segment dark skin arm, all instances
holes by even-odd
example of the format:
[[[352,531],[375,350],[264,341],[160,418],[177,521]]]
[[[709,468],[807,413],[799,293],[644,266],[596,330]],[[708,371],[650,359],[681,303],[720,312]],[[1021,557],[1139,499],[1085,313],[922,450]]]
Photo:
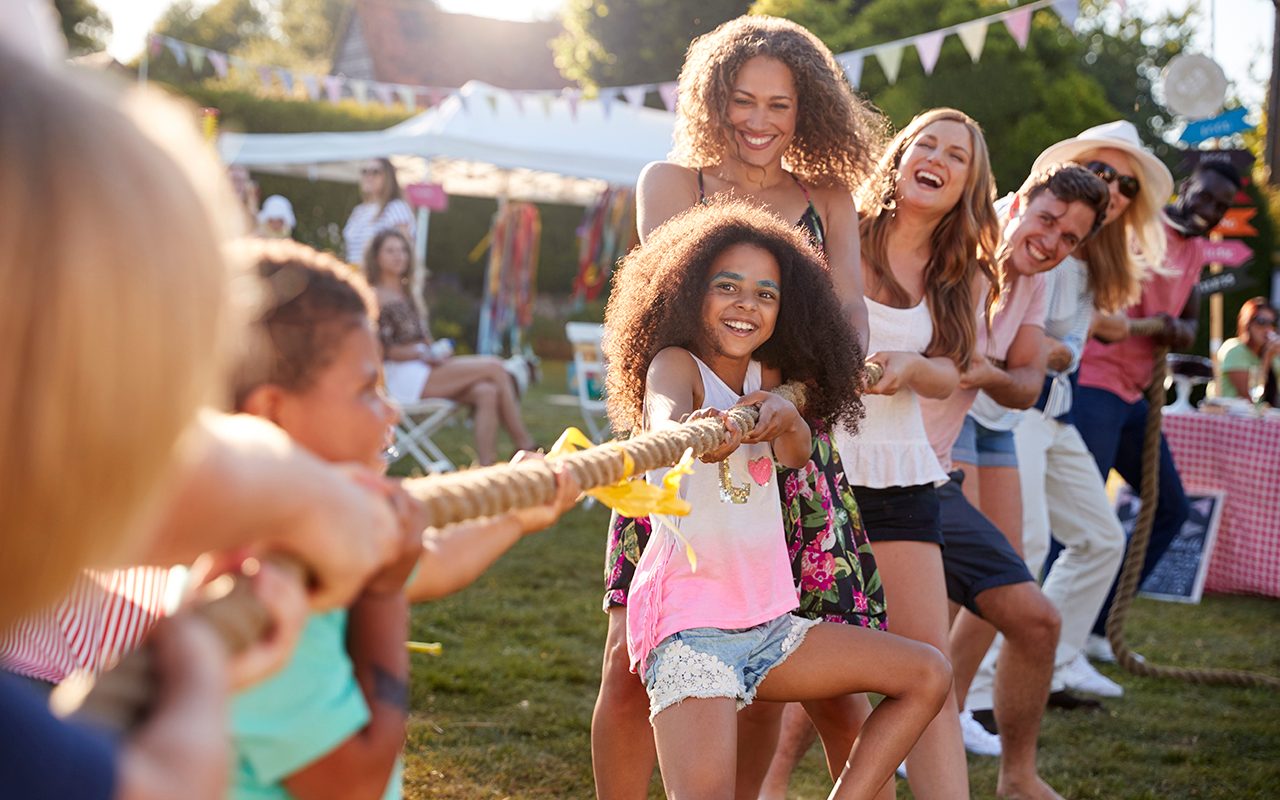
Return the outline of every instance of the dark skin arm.
[[[1200,300],[1198,293],[1193,291],[1177,318],[1164,314],[1159,315],[1164,319],[1165,325],[1164,331],[1152,338],[1158,343],[1174,350],[1186,350],[1193,345],[1197,331]]]

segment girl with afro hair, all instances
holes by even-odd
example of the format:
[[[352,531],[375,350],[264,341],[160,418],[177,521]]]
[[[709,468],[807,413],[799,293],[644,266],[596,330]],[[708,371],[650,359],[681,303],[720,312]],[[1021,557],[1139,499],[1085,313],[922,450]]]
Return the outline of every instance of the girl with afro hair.
[[[616,429],[662,429],[685,419],[718,418],[726,425],[726,442],[695,465],[680,492],[693,507],[688,517],[652,517],[653,538],[637,564],[626,613],[630,668],[641,675],[649,698],[650,720],[668,798],[734,798],[738,710],[755,700],[812,701],[869,691],[885,695],[849,751],[831,798],[871,798],[878,793],[939,708],[951,685],[949,664],[935,648],[893,635],[793,614],[800,602],[791,573],[779,494],[786,470],[803,467],[810,457],[811,431],[794,404],[768,390],[786,380],[805,384],[808,411],[852,432],[860,411],[861,358],[821,260],[797,230],[766,211],[741,202],[727,201],[693,208],[668,222],[622,262],[606,313],[609,415]],[[725,414],[734,405],[759,405],[759,423],[746,435]],[[654,470],[647,478],[660,482],[668,470]],[[682,541],[697,551],[687,559]]]

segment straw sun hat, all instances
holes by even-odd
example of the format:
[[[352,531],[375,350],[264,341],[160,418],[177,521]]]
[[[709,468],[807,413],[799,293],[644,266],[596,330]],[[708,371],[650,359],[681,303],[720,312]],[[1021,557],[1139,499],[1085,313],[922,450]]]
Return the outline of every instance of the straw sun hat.
[[[1088,128],[1075,137],[1058,142],[1048,147],[1037,157],[1032,168],[1034,173],[1051,164],[1069,161],[1083,162],[1088,160],[1081,157],[1087,153],[1105,148],[1119,150],[1128,155],[1132,161],[1141,184],[1141,191],[1147,195],[1153,207],[1160,208],[1170,199],[1173,191],[1173,180],[1169,170],[1141,141],[1134,125],[1128,121],[1120,120]]]

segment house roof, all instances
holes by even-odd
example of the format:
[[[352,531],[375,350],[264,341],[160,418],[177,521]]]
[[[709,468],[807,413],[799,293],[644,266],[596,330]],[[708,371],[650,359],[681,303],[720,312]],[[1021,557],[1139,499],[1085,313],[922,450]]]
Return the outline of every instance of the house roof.
[[[562,31],[558,21],[519,22],[443,12],[427,0],[355,0],[343,21],[336,42],[333,72],[343,71],[344,55],[359,49],[372,65],[372,75],[358,75],[359,67],[345,74],[385,82],[458,88],[472,79],[509,89],[561,88],[570,84],[555,68],[549,42]]]

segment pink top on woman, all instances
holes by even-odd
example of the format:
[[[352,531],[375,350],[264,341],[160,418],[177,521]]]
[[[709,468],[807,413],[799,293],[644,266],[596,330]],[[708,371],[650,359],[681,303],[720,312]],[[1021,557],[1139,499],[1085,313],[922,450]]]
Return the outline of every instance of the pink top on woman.
[[[742,445],[727,458],[729,490],[722,489],[721,466],[694,461],[693,473],[684,477],[679,494],[693,506],[689,516],[652,515],[653,535],[636,568],[627,605],[628,646],[633,671],[644,671],[650,651],[667,636],[693,628],[743,629],[762,624],[796,609],[799,603],[786,548],[776,474],[771,444]],[[756,361],[750,363],[741,393],[727,386],[711,369],[691,354],[700,371],[704,389],[704,408],[729,409],[743,396],[761,387],[761,366]],[[696,569],[689,563],[681,535],[696,552]],[[649,482],[660,483],[667,469],[650,471]]]

